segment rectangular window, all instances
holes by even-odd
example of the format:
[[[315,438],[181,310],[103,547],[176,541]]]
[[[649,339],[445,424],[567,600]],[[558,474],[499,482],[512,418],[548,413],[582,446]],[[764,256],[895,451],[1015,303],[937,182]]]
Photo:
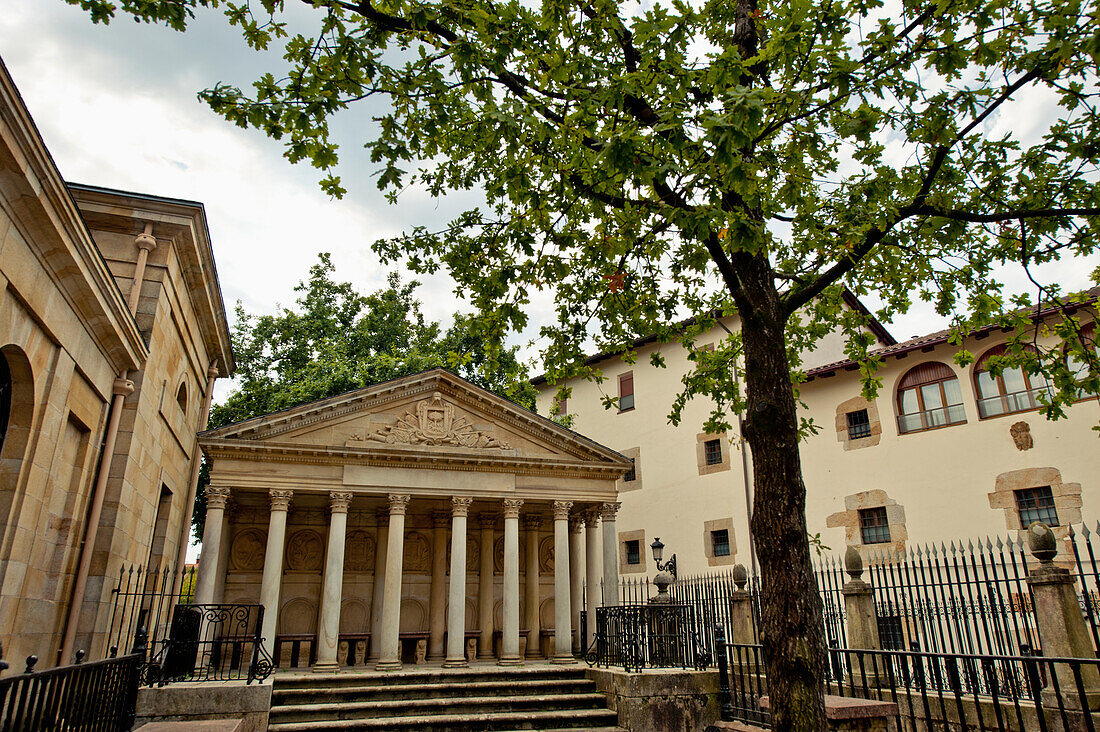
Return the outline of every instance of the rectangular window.
[[[876,508],[860,509],[859,516],[862,544],[868,544],[887,543],[891,541],[885,506]]]
[[[630,457],[632,466],[627,473],[623,474],[623,482],[632,482],[637,479],[636,468],[636,458]]]
[[[620,412],[633,409],[635,405],[633,377],[632,372],[625,373],[619,376],[619,408]]]
[[[1051,488],[1047,486],[1015,490],[1016,503],[1022,526],[1026,528],[1036,521],[1051,527],[1058,526],[1059,524]]]
[[[866,409],[846,413],[849,439],[857,439],[870,436],[871,432],[868,413]]]
[[[707,466],[722,464],[722,456],[721,443],[718,438],[713,440],[709,440],[704,443],[705,455],[705,462]]]
[[[897,615],[878,615],[877,622],[881,648],[889,650],[905,650],[905,643],[902,619]]]
[[[629,565],[637,565],[641,564],[640,545],[640,540],[629,540],[625,542],[626,550],[626,563]]]
[[[713,556],[717,557],[730,555],[730,547],[728,529],[710,531],[711,536]]]
[[[565,416],[568,412],[568,398],[555,398],[555,400],[552,414],[558,416]]]

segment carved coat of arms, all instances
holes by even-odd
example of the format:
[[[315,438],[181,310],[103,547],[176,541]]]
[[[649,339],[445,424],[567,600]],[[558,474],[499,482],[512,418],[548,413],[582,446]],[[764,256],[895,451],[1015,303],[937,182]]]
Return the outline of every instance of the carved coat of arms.
[[[440,392],[435,392],[431,398],[416,403],[415,414],[409,410],[392,425],[388,425],[369,435],[366,439],[391,444],[451,445],[465,447],[511,449],[508,444],[497,439],[487,432],[476,430],[466,417],[456,416],[454,405],[443,401]]]

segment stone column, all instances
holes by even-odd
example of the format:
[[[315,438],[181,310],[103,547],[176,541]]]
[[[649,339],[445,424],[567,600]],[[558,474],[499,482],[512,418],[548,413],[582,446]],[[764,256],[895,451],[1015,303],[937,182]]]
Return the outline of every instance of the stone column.
[[[863,563],[861,555],[855,547],[849,546],[844,556],[845,570],[850,578],[841,589],[845,603],[848,647],[854,649],[881,649],[879,637],[873,591],[870,585],[861,579],[863,571]]]
[[[219,573],[222,569],[220,562],[223,537],[225,507],[230,495],[230,488],[209,485],[206,489],[207,506],[201,558],[200,558],[193,603],[198,604],[212,604]]]
[[[580,623],[579,619],[582,606],[582,601],[584,573],[584,538],[582,532],[583,520],[578,516],[574,515],[569,522],[570,550],[569,555],[570,577],[570,604],[572,648],[574,655],[580,654],[583,650],[583,640],[580,635]]]
[[[601,505],[603,552],[603,592],[602,605],[607,606],[617,606],[619,602],[619,572],[618,543],[616,524],[616,515],[621,505],[619,502],[608,502]]]
[[[553,505],[554,525],[554,577],[555,623],[554,650],[552,662],[556,664],[568,664],[575,663],[572,653],[570,582],[569,511],[573,504],[569,501],[555,501]]]
[[[736,564],[732,572],[736,588],[730,595],[730,624],[727,635],[728,642],[739,644],[755,644],[756,642],[753,630],[751,595],[745,588],[747,584],[748,577],[746,568],[740,564]]]
[[[1057,539],[1049,527],[1036,522],[1027,529],[1029,550],[1040,563],[1029,571],[1027,581],[1034,603],[1036,625],[1042,645],[1042,655],[1048,658],[1094,658],[1096,653],[1078,601],[1073,573],[1069,570],[1054,565],[1053,560],[1057,553]],[[1100,710],[1100,676],[1096,666],[1082,663],[1079,667],[1081,686],[1085,694],[1082,700],[1072,666],[1064,663],[1053,663],[1052,667],[1062,698],[1061,702],[1067,709],[1095,711]],[[1052,685],[1041,693],[1044,707],[1056,708],[1060,704]]]
[[[494,596],[494,529],[497,516],[493,514],[484,513],[479,516],[480,542],[479,571],[479,628],[480,634],[478,652],[479,658],[488,658],[492,656]]]
[[[328,540],[323,581],[321,610],[319,622],[317,660],[313,670],[319,672],[335,672],[339,670],[338,654],[340,616],[342,596],[342,585],[348,509],[353,495],[349,492],[335,492],[330,492],[330,519]]]
[[[401,666],[399,636],[405,513],[411,496],[407,494],[390,494],[388,498],[389,502],[389,524],[385,581],[383,593],[383,602],[382,625],[379,638],[380,646],[379,658],[375,670],[399,670]]]
[[[501,652],[498,665],[505,666],[522,665],[519,652],[519,512],[524,500],[518,499],[505,499],[503,503],[504,527],[504,563],[502,637]]]
[[[447,619],[447,644],[446,659],[443,665],[448,668],[457,668],[469,666],[465,656],[466,551],[467,547],[467,517],[473,498],[454,496],[452,500],[452,518],[450,580]]]
[[[539,529],[543,518],[536,514],[529,514],[524,517],[526,552],[525,591],[525,623],[527,630],[526,658],[538,658],[540,654],[539,644],[540,640],[540,616],[539,612],[540,596],[539,555]]]
[[[271,489],[269,493],[270,503],[270,515],[260,596],[264,611],[262,630],[263,643],[270,656],[274,657],[276,627],[278,617],[287,516],[293,491],[284,489]]]
[[[433,529],[432,566],[429,600],[429,639],[427,660],[432,661],[442,660],[444,656],[444,634],[446,627],[445,605],[447,593],[446,576],[448,515],[444,512],[438,511],[432,513]]]
[[[375,568],[374,566],[372,601],[371,606],[370,647],[368,661],[377,662],[380,654],[383,604],[387,553],[389,513],[387,509],[377,509],[376,517]]]
[[[601,603],[601,588],[600,543],[598,523],[599,515],[597,511],[591,510],[585,514],[586,554],[586,589],[585,593],[586,629],[585,648],[590,647],[594,641],[596,625],[596,609]]]

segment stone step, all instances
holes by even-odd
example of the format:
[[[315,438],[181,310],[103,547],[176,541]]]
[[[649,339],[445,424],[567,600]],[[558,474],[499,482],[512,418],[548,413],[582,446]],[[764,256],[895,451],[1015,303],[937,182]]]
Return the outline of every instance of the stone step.
[[[402,684],[416,684],[458,682],[472,682],[496,679],[585,679],[583,667],[571,666],[555,667],[551,666],[505,667],[486,666],[466,669],[447,669],[405,670],[381,673],[371,670],[345,670],[335,674],[321,674],[310,672],[277,674],[273,682],[275,690],[328,687],[333,688],[349,686],[392,686]]]
[[[514,679],[508,678],[471,681],[442,681],[434,683],[401,684],[393,685],[361,684],[342,686],[325,686],[286,688],[279,684],[274,687],[272,697],[273,705],[291,705],[340,701],[382,701],[391,699],[434,698],[460,695],[464,692],[474,696],[541,694],[567,694],[590,693],[595,690],[595,682],[584,678]]]
[[[421,717],[432,715],[479,717],[504,713],[516,713],[530,710],[539,711],[563,710],[588,711],[606,706],[606,697],[599,693],[565,695],[487,696],[483,697],[467,696],[380,701],[303,704],[291,706],[273,706],[270,713],[271,722],[293,722],[351,720],[367,718],[374,719],[397,717]]]
[[[274,722],[269,724],[269,732],[316,732],[332,730],[384,730],[391,732],[513,732],[532,730],[554,731],[569,730],[617,730],[617,713],[606,709],[569,709],[563,710],[508,712],[477,714],[446,714],[323,721],[293,722]]]

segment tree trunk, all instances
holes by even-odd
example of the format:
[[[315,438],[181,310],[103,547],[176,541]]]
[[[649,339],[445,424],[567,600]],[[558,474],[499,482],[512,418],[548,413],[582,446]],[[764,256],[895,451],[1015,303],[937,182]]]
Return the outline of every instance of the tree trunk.
[[[753,311],[741,314],[748,402],[744,431],[753,453],[754,502],[751,526],[762,575],[762,642],[774,730],[826,730],[824,702],[825,648],[822,605],[811,561],[805,517],[805,486],[802,479],[798,440],[798,423],[785,344],[785,316],[766,259],[756,257],[738,262],[738,276]]]

